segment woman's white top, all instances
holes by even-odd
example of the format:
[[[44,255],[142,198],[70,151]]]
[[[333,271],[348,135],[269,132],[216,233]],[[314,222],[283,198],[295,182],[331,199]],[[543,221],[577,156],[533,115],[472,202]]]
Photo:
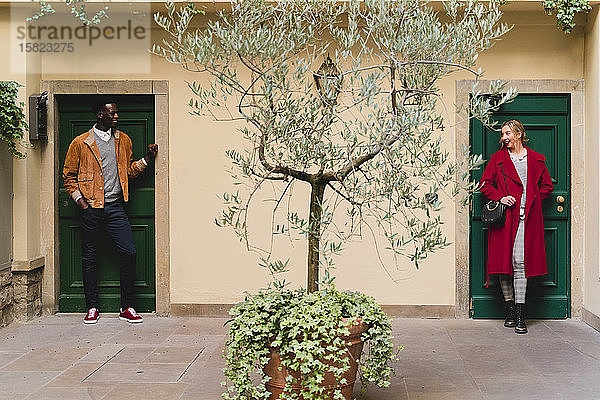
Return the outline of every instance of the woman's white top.
[[[518,157],[509,151],[510,158],[514,165],[523,186],[523,193],[521,197],[520,208],[520,219],[524,221],[525,213],[526,196],[527,182],[527,149],[525,149],[525,153],[520,157]]]

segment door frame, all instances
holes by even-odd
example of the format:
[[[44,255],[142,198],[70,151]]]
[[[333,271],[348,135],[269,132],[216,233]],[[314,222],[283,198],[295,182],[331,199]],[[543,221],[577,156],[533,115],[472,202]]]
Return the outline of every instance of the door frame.
[[[571,295],[571,317],[581,318],[583,302],[583,282],[584,266],[582,257],[575,257],[571,255],[583,255],[584,247],[584,227],[585,215],[584,192],[585,141],[584,116],[584,80],[506,80],[508,86],[516,88],[519,93],[571,93],[571,154],[578,154],[582,156],[571,157],[570,169],[571,175],[570,183],[571,203],[570,245]],[[469,248],[469,210],[460,206],[459,202],[455,203],[455,268],[456,276],[455,299],[455,318],[469,318],[470,301],[469,284],[470,280],[469,269],[470,255]],[[468,111],[464,108],[456,114],[455,141],[455,149],[457,158],[461,158],[465,148],[470,148]],[[455,84],[456,104],[468,104],[469,95],[474,90],[479,91],[483,94],[487,93],[491,81],[459,80]],[[463,171],[457,171],[457,180],[462,175]]]
[[[41,207],[41,235],[42,253],[46,255],[46,262],[44,270],[42,294],[42,305],[45,312],[54,313],[58,311],[60,288],[58,193],[59,174],[62,170],[58,157],[58,134],[59,112],[55,95],[86,94],[92,95],[141,94],[150,94],[154,96],[155,120],[155,139],[160,148],[155,163],[155,272],[156,314],[164,316],[170,314],[170,242],[169,223],[170,217],[169,190],[169,88],[167,80],[42,80],[40,90],[48,92],[48,142],[41,147],[41,180],[40,203],[45,206]]]

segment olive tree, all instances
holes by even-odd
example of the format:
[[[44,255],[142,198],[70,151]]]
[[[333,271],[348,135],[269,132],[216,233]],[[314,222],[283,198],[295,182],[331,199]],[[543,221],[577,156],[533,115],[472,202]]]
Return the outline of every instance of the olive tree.
[[[481,157],[467,154],[454,157],[442,146],[448,136],[447,121],[451,107],[442,103],[439,80],[456,71],[466,71],[477,79],[482,73],[475,67],[478,56],[511,28],[500,22],[499,1],[450,0],[435,10],[429,3],[418,0],[352,0],[344,2],[325,0],[234,0],[229,8],[194,25],[195,10],[166,2],[167,13],[155,15],[155,20],[166,32],[166,39],[154,46],[152,52],[199,75],[198,81],[188,83],[193,96],[189,104],[193,114],[241,124],[240,134],[245,144],[245,151],[228,150],[236,191],[222,195],[226,206],[215,222],[232,228],[248,248],[261,253],[261,264],[274,275],[287,269],[288,261],[274,259],[271,249],[257,249],[249,236],[248,217],[254,199],[267,183],[276,190],[272,211],[285,210],[288,232],[301,232],[307,239],[308,292],[332,281],[333,257],[341,251],[345,243],[361,236],[364,228],[378,231],[387,241],[386,250],[409,257],[416,265],[431,253],[450,244],[442,233],[441,200],[472,191],[475,185],[469,181],[469,171],[481,164]],[[483,120],[490,111],[515,96],[496,81],[485,97],[474,94],[468,105],[470,114]],[[307,216],[285,206],[295,184],[310,186],[309,211]],[[284,280],[275,279],[275,286],[284,286]]]

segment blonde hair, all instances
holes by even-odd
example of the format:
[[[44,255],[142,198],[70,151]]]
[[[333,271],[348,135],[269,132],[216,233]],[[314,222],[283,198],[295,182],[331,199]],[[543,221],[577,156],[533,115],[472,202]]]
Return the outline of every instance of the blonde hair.
[[[513,119],[512,120],[508,120],[503,123],[501,127],[501,129],[507,126],[514,132],[517,132],[521,134],[521,143],[524,144],[529,141],[525,132],[525,129],[523,125],[519,120]],[[503,147],[504,145],[502,138],[500,138],[499,142]]]

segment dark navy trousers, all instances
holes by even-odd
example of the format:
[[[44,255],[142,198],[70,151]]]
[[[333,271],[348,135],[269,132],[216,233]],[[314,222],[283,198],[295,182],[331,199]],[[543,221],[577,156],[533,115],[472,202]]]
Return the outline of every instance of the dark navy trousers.
[[[134,306],[134,284],[136,260],[136,253],[131,226],[125,211],[123,198],[113,202],[105,203],[105,208],[95,208],[89,207],[84,210],[80,210],[80,218],[82,253],[82,272],[85,296],[87,308],[98,307],[99,303],[98,296],[97,271],[97,251],[98,239],[103,229],[112,240],[118,253],[120,273],[121,305],[123,309]]]

